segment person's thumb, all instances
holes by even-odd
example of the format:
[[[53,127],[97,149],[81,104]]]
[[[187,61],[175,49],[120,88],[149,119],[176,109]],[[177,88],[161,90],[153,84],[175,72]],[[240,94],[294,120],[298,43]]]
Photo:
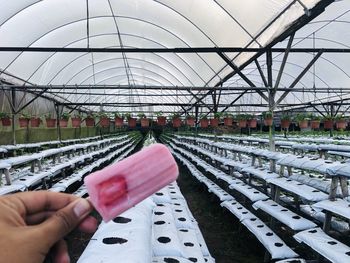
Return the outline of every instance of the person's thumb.
[[[89,201],[85,199],[80,198],[67,206],[57,211],[44,222],[42,224],[42,230],[47,240],[49,247],[50,247],[70,232],[76,227],[77,227],[82,220],[91,212],[93,208]]]

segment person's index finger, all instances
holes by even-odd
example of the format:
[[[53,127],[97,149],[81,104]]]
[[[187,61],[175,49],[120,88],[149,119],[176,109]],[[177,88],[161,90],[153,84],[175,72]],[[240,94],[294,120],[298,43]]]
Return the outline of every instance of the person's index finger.
[[[66,206],[78,198],[78,197],[69,194],[49,192],[47,191],[37,191],[31,192],[19,193],[10,197],[15,198],[22,204],[25,211],[21,211],[24,215],[28,215],[36,213],[43,211],[55,211],[60,209]]]

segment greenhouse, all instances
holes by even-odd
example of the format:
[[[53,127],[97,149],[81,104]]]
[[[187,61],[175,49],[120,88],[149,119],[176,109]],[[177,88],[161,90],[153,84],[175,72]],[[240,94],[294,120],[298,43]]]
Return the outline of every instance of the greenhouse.
[[[157,263],[236,263],[281,262],[299,263],[350,263],[350,200],[349,196],[350,156],[350,0],[177,0],[0,0],[0,221],[1,243],[0,262]],[[24,241],[23,253],[17,253]]]

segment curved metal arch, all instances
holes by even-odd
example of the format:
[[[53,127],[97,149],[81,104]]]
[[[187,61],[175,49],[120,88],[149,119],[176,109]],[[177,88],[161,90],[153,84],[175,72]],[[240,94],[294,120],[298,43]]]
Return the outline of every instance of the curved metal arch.
[[[173,95],[173,97],[176,97],[176,94],[169,92],[169,89],[168,91],[165,87],[164,90],[163,88],[164,92],[166,92],[171,95]],[[180,93],[182,95],[187,95],[188,97],[192,97],[192,96],[191,94],[183,93],[181,90]],[[181,99],[178,101],[185,103],[187,103],[182,99]],[[142,97],[143,94],[138,95],[141,97]],[[155,92],[154,92],[155,95],[157,93]],[[153,93],[152,91],[151,94],[153,94]],[[138,88],[134,89],[137,90],[137,89]],[[147,92],[149,92],[148,90]]]
[[[344,43],[332,40],[325,38],[315,37],[315,40],[322,40],[328,42],[337,44],[342,46],[346,48],[350,48],[350,45],[347,45]],[[307,39],[310,40],[310,39],[312,40],[313,38],[308,37],[306,38],[293,38],[296,39],[302,39],[303,41]]]
[[[98,72],[96,72],[92,75],[90,75],[78,84],[78,86],[83,85],[84,85],[85,81],[86,81],[91,78],[95,76],[95,77],[99,74],[105,73],[106,72],[110,70],[124,69],[124,66],[119,66],[121,67],[112,67],[102,70]],[[129,68],[134,69],[136,69],[148,72],[153,74],[159,77],[164,80],[171,85],[176,86],[173,83],[166,78],[161,75],[160,74],[148,69],[144,69],[140,67],[129,66]]]
[[[159,4],[160,5],[164,6],[170,10],[174,12],[185,19],[186,20],[199,30],[214,46],[215,44],[215,47],[218,47],[216,43],[196,24],[190,19],[181,13],[179,12],[175,9],[171,7],[164,3],[159,2],[159,0],[153,0],[154,2]]]
[[[173,36],[181,42],[188,47],[190,47],[190,45],[174,33],[171,31],[159,25],[140,19],[124,16],[115,16],[115,18],[120,18],[129,19],[148,24],[160,29],[168,33]],[[78,19],[62,25],[52,29],[42,35],[29,44],[28,47],[32,46],[34,44],[41,39],[47,35],[57,30],[72,24],[85,21],[87,19]],[[20,52],[5,68],[4,71],[6,71],[23,53],[24,52]],[[114,16],[108,15],[110,16],[104,15],[106,16],[97,16],[88,18],[91,19],[89,20],[104,18],[111,18]],[[196,53],[199,58],[213,71],[215,72],[201,56],[197,53]],[[195,71],[190,67],[197,76],[205,83],[205,82],[201,76]]]
[[[155,53],[150,53],[152,54],[168,63],[168,64],[176,69],[182,76],[188,80],[188,82],[194,85],[190,79],[176,66],[167,59],[162,56]],[[140,38],[144,40],[148,40],[149,41],[157,44],[163,47],[166,47],[159,43],[152,40],[144,37],[140,37],[136,35],[128,34],[123,34],[126,35],[131,36],[136,38]],[[65,68],[71,64],[72,63],[69,63],[59,70],[57,74],[55,74],[48,84],[50,84]],[[40,67],[41,67],[51,58],[56,54],[56,52],[53,54],[40,65],[30,77],[28,80],[38,71]],[[90,54],[88,53],[84,53],[84,54],[79,56],[75,59],[70,62],[74,62],[80,58],[84,56]],[[177,55],[178,58],[184,63],[194,71],[194,69],[184,61],[181,57]],[[116,35],[115,33],[113,34],[103,34],[92,36],[95,37],[103,36],[108,35],[106,36],[112,35]],[[87,38],[84,38],[77,41],[74,41],[66,46],[76,43],[85,39]],[[110,48],[113,46],[110,46],[106,48]],[[124,46],[127,47],[132,47],[130,46]],[[167,71],[167,72],[171,73],[168,71]]]
[[[1,27],[10,20],[17,15],[27,9],[43,1],[41,0],[38,1],[33,3],[21,9],[17,12],[13,14],[7,19],[2,23],[0,24],[0,28]]]
[[[116,75],[103,79],[95,84],[98,85],[107,80],[109,80],[115,78],[123,77],[127,76],[124,74],[120,74],[122,75]],[[135,77],[138,78],[145,78],[152,81],[154,83],[158,83],[156,84],[161,85],[163,84],[158,81],[152,78],[143,76],[136,74],[135,73]],[[83,96],[88,96],[89,94],[85,95],[80,95],[82,96],[78,97],[78,100],[83,99]]]
[[[337,18],[333,20],[325,20],[311,21],[307,24],[312,24],[325,23],[329,23],[327,24],[334,23],[350,23],[350,21],[342,20],[337,20]],[[344,15],[350,11],[350,9],[349,9],[340,16],[338,17],[340,17]]]
[[[139,61],[143,63],[148,64],[165,71],[166,72],[172,77],[175,79],[184,86],[184,84],[175,76],[172,73],[156,64],[151,62],[140,59],[132,58],[128,58],[128,60],[133,61]],[[68,83],[74,78],[84,71],[92,67],[92,65],[88,65],[72,76],[66,83]],[[119,58],[111,58],[99,61],[100,62],[94,63],[95,66],[99,64],[111,61],[122,60],[124,59],[121,57]]]
[[[193,85],[194,85],[192,81],[176,66],[167,59],[160,55],[155,53],[150,53],[160,58],[165,61],[170,65],[173,67],[182,75]],[[65,68],[80,58],[84,56],[89,54],[90,53],[86,53],[84,54],[79,56],[75,59],[71,61],[58,71],[58,73],[52,78],[48,84],[50,84]],[[131,36],[143,39],[158,44],[163,47],[166,47],[157,42],[147,38],[131,34],[124,34]],[[193,68],[182,58],[177,54],[173,54],[177,57],[185,64],[198,76],[199,76]],[[51,58],[57,53],[55,52],[42,63],[41,64],[30,77],[27,81],[38,71],[40,67],[41,67]],[[86,38],[83,38],[68,44],[65,47],[83,40],[88,38],[84,37]],[[104,34],[93,36],[95,37],[102,36],[106,35]],[[110,46],[106,48],[116,47],[114,46]],[[111,34],[105,34],[109,36]],[[124,46],[127,47],[132,47],[130,46]],[[115,33],[111,35],[116,35]]]
[[[117,75],[106,78],[102,80],[101,81],[96,83],[96,85],[98,85],[107,80],[122,76],[126,76],[123,74],[121,75]],[[139,78],[139,77],[148,79],[157,83],[157,81],[159,85],[160,84],[161,86],[163,85],[156,80],[153,79],[153,78],[137,75],[139,74],[135,74],[135,76]],[[179,101],[181,102],[185,102],[184,101],[180,99]],[[190,95],[189,93],[189,97],[191,97]],[[164,89],[165,91],[167,90],[165,89]]]
[[[258,40],[254,38],[252,34],[250,34],[246,28],[242,25],[241,24],[233,15],[224,8],[221,4],[216,1],[218,0],[214,0],[214,4],[215,2],[231,19],[246,33],[251,39],[251,41],[255,42],[260,46],[258,47],[262,47],[262,45],[257,41]]]

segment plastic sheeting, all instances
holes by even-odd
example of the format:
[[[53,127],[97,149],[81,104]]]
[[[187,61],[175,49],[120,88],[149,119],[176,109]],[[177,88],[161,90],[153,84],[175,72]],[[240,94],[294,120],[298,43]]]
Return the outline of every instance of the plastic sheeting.
[[[249,218],[251,219],[246,219],[241,222],[248,228],[248,230],[252,232],[270,253],[272,259],[280,259],[297,257],[298,255],[285,244],[277,235],[258,218]]]
[[[282,188],[283,189],[289,192],[291,192],[309,201],[320,201],[324,200],[328,198],[328,195],[316,189],[298,182],[290,179],[284,178],[276,178],[274,179],[270,179],[266,181],[268,182]]]
[[[347,246],[333,238],[324,233],[320,228],[314,228],[316,229],[307,230],[297,233],[294,237],[298,242],[302,242],[306,244],[323,256],[329,260],[334,263],[344,263],[350,261],[350,247]]]
[[[108,48],[113,47],[159,48],[186,47],[265,47],[297,23],[298,19],[313,11],[316,5],[326,1],[316,0],[303,0],[299,1],[285,0],[260,0],[238,1],[218,0],[214,1],[202,0],[181,1],[159,0],[155,1],[143,0],[122,1],[118,0],[89,0],[89,32],[87,33],[86,1],[78,0],[54,0],[48,1],[24,0],[12,1],[0,0],[0,46],[49,47],[88,47]],[[26,81],[37,84],[95,84],[118,85],[194,86],[215,85],[233,70],[216,54],[126,54],[126,58],[121,54],[100,54],[74,53],[40,53],[0,52],[0,68]],[[226,55],[239,67],[256,53],[227,53]],[[111,101],[110,97],[102,95],[86,95],[78,96],[61,95],[75,101],[85,101],[88,97],[93,101]],[[295,66],[290,68],[291,62],[287,67],[284,80],[280,84],[286,87],[292,76],[298,76],[299,68]],[[331,19],[338,15],[345,4],[341,3],[335,6],[326,17]],[[248,68],[246,73],[257,86],[261,86],[261,80]],[[337,77],[346,83],[346,75],[333,68]],[[142,101],[151,101],[155,98],[142,97],[143,91],[135,89],[135,94],[139,93]],[[236,78],[232,78],[226,85],[240,85]],[[223,96],[224,103],[232,101],[236,96]],[[165,97],[160,100],[165,103],[172,102],[174,98]],[[118,102],[132,102],[130,98],[123,96]],[[318,28],[311,24],[308,32],[315,32]],[[193,97],[189,95],[182,98],[185,103]],[[279,61],[273,65],[279,70]],[[322,66],[323,70],[329,63],[325,62]],[[13,78],[3,74],[8,80]],[[116,91],[106,89],[107,93]],[[340,59],[340,66],[345,63]],[[252,100],[259,98],[255,95]],[[129,69],[125,69],[126,63]],[[171,93],[165,90],[165,94]]]
[[[338,215],[340,215],[347,219],[350,219],[350,204],[348,201],[340,199],[338,199],[334,201],[329,200],[325,200],[314,204],[311,206],[316,210],[324,210],[329,211]]]
[[[254,209],[260,209],[262,210],[286,225],[292,229],[298,231],[312,228],[316,227],[316,224],[304,218],[289,210],[278,204],[272,200],[267,200],[263,201],[259,201],[253,204]]]

